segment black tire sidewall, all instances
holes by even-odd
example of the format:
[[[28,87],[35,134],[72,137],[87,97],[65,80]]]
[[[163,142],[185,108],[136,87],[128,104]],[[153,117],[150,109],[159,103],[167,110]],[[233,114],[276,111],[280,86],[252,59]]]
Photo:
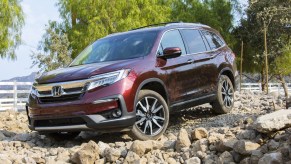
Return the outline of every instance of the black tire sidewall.
[[[231,107],[226,107],[224,104],[224,103],[221,90],[222,88],[223,82],[226,80],[232,89],[233,91],[233,95],[234,93],[234,90],[233,85],[231,81],[228,76],[224,75],[221,75],[218,82],[217,91],[217,98],[216,100],[213,104],[214,112],[220,114],[224,114],[228,113],[232,110],[234,103],[234,101],[231,105]],[[233,96],[233,102],[234,100],[234,95]]]

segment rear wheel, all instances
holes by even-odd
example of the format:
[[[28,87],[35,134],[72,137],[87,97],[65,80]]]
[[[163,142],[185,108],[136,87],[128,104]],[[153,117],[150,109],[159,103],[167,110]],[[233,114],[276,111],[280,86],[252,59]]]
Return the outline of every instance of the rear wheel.
[[[228,76],[224,75],[221,75],[218,84],[217,92],[217,96],[216,100],[212,103],[213,111],[218,114],[224,114],[228,113],[232,110],[234,102],[234,90],[233,85],[231,81]]]
[[[136,122],[133,128],[130,132],[130,136],[131,136],[136,139],[143,140],[155,140],[159,138],[165,131],[168,125],[169,119],[169,115],[168,106],[162,96],[156,92],[155,92],[151,90],[141,90],[139,93],[137,102],[135,106],[136,114]]]

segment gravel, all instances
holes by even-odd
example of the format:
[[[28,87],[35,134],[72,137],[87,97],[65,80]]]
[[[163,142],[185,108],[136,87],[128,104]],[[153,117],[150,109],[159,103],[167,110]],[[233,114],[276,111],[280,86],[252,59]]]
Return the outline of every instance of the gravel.
[[[113,163],[222,163],[227,161],[227,163],[244,163],[246,162],[259,163],[277,162],[282,163],[291,163],[291,126],[284,126],[284,129],[277,129],[268,133],[262,133],[258,131],[254,125],[258,117],[275,112],[280,109],[284,109],[284,98],[275,94],[266,95],[259,92],[251,92],[245,91],[241,93],[236,92],[234,108],[229,114],[215,115],[211,106],[206,104],[192,108],[176,111],[172,111],[170,117],[170,123],[165,135],[156,141],[133,141],[126,133],[119,133],[101,134],[97,132],[82,132],[75,140],[55,140],[28,129],[26,113],[9,111],[1,112],[0,119],[0,163],[104,163],[108,162]]]

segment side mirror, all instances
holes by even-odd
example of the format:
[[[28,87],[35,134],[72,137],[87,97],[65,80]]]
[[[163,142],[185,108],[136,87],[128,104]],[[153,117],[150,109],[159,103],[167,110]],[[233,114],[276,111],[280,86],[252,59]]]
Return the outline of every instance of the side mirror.
[[[182,50],[181,52],[181,48],[177,47],[167,47],[169,48],[165,48],[163,51],[163,55],[159,56],[162,58],[163,58],[167,59],[174,58],[181,56]]]

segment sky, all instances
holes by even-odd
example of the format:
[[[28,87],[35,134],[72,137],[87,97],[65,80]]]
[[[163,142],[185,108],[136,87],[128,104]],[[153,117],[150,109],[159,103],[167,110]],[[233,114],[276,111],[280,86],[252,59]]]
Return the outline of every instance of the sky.
[[[37,72],[38,70],[37,65],[31,68],[32,64],[32,60],[30,57],[32,51],[36,52],[38,44],[41,38],[45,31],[45,27],[49,20],[56,21],[60,21],[59,13],[58,11],[58,7],[56,6],[57,0],[23,0],[21,3],[22,8],[25,15],[25,25],[22,30],[22,38],[23,44],[16,49],[17,60],[13,61],[6,59],[0,59],[0,80],[7,80],[14,77],[30,75],[33,72]],[[241,3],[246,4],[248,0],[240,0]]]
[[[22,30],[22,38],[23,44],[16,49],[17,60],[13,61],[6,59],[0,59],[0,81],[9,79],[15,77],[20,76],[24,76],[28,75],[33,72],[37,72],[38,70],[37,66],[31,69],[32,63],[30,56],[33,52],[31,51],[35,51],[41,38],[45,31],[45,27],[49,20],[53,20],[60,21],[59,15],[58,8],[55,4],[56,4],[57,0],[23,0],[21,3],[22,8],[25,15],[25,24]]]

